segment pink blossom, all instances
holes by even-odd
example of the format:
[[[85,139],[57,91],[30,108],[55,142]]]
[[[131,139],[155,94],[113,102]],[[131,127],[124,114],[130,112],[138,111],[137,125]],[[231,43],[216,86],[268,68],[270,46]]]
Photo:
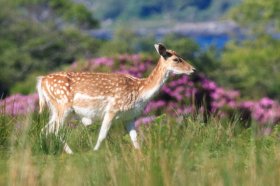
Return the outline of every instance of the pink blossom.
[[[145,117],[141,117],[135,121],[135,125],[138,129],[139,126],[144,124],[145,125],[146,125],[154,121],[155,117],[156,116],[149,116]]]
[[[269,108],[273,106],[274,102],[272,99],[265,97],[261,99],[259,103],[262,107]]]
[[[5,99],[0,101],[0,112],[2,112],[4,114],[14,116],[27,114],[35,111],[36,106],[38,101],[38,95],[36,94],[27,95],[27,96],[19,94],[15,94],[15,95],[10,96]]]

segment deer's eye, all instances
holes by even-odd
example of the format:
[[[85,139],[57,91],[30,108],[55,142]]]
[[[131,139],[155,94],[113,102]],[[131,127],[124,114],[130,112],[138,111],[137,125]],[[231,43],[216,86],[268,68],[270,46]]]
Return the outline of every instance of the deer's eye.
[[[176,58],[172,60],[175,61],[177,63],[181,62],[182,61],[178,58]]]

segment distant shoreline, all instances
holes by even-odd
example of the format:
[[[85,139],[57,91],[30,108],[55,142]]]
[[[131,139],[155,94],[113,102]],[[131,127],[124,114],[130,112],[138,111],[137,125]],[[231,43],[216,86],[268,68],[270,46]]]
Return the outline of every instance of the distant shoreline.
[[[152,35],[156,38],[161,38],[168,34],[172,33],[192,38],[203,48],[207,47],[209,45],[214,45],[218,48],[223,48],[226,43],[230,38],[230,36],[238,36],[242,35],[241,29],[235,22],[231,21],[213,21],[209,22],[188,23],[190,22],[182,23],[178,23],[174,26],[170,28],[165,28],[161,27],[155,28],[143,28],[136,30],[132,30],[137,34],[141,36],[148,35]],[[99,28],[101,29],[94,29],[89,32],[91,36],[101,39],[108,40],[112,39],[114,36],[114,29]]]

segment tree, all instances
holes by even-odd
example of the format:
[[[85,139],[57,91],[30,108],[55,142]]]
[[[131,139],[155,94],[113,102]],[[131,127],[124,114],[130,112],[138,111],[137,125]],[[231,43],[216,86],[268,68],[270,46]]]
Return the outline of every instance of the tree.
[[[232,10],[228,15],[231,17],[247,30],[246,40],[232,42],[227,46],[225,51],[222,56],[221,63],[222,66],[218,73],[224,77],[217,79],[226,86],[229,86],[240,89],[243,94],[249,97],[258,98],[262,96],[268,96],[280,100],[280,52],[280,40],[275,37],[275,33],[279,32],[280,28],[280,2],[277,0],[264,1],[260,0],[245,0],[243,3]]]
[[[77,6],[73,4],[64,4],[48,6],[43,0],[16,0],[18,1],[0,0],[0,41],[0,96],[7,95],[12,87],[19,81],[24,81],[27,76],[37,72],[44,72],[53,70],[65,64],[69,64],[76,58],[84,57],[96,51],[101,42],[91,37],[81,30],[78,29],[80,24],[88,25],[93,24],[91,21],[78,19],[78,23],[64,21],[57,25],[57,20],[61,20],[55,13],[57,9],[63,9],[62,6],[73,7]],[[36,10],[49,11],[48,18],[42,18],[42,12]],[[73,14],[73,19],[78,15]],[[61,0],[56,0],[61,2],[65,2]],[[54,6],[56,10],[52,9]],[[76,26],[71,26],[73,24]]]

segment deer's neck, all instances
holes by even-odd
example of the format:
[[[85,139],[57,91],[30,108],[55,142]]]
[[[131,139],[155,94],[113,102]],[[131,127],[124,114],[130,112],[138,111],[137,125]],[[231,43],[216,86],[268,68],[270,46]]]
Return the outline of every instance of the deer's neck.
[[[145,80],[144,78],[143,86],[141,87],[140,94],[142,99],[147,101],[151,99],[160,89],[166,81],[169,75],[169,72],[164,64],[164,62],[160,59],[158,62],[157,66],[155,68],[151,73]]]

